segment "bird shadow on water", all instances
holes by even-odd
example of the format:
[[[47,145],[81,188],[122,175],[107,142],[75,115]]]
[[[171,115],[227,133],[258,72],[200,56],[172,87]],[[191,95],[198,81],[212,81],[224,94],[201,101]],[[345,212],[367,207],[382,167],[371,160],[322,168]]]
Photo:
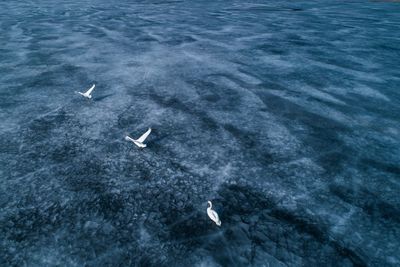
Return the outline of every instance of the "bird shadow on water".
[[[116,93],[113,93],[109,94],[103,95],[93,98],[93,101],[101,101],[109,97],[114,95]]]

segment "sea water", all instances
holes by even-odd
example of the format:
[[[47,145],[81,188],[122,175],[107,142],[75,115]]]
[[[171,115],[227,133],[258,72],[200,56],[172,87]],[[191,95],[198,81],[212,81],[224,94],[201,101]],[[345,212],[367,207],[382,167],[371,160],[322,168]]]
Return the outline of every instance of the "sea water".
[[[387,1],[106,1],[102,0],[30,1],[0,1],[0,266],[400,266],[400,3]],[[137,138],[150,127],[154,128],[144,150],[123,139],[127,135]],[[207,200],[212,202],[222,221],[220,228],[206,216]],[[94,83],[96,88],[90,101],[75,93],[87,89]]]

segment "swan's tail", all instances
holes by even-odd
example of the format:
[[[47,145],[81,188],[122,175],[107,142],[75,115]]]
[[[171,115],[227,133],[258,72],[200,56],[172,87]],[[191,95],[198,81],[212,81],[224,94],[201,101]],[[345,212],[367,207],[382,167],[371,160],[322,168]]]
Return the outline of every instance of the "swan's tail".
[[[135,140],[134,139],[134,144],[138,146],[139,148],[143,148],[147,147],[147,145],[139,141]]]

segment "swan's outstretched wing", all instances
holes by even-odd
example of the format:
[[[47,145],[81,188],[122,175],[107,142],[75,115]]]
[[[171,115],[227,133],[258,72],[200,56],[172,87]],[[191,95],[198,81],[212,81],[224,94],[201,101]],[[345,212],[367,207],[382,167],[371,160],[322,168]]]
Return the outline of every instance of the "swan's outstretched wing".
[[[138,142],[143,143],[151,132],[151,128],[149,128],[144,134],[137,139]]]
[[[125,140],[134,142],[135,140],[127,135],[126,137],[125,135]]]
[[[91,88],[87,90],[85,94],[90,95],[94,89],[95,88],[95,84],[93,84]]]

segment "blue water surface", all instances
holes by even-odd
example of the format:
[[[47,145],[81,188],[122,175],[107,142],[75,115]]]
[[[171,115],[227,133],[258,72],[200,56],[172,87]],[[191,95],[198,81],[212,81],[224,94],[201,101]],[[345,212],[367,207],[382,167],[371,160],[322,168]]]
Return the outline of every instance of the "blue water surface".
[[[395,1],[208,1],[127,1],[84,0],[46,1],[0,1],[0,266],[400,266],[400,3]],[[154,128],[144,150],[124,140],[125,135],[139,136],[149,127]],[[211,200],[222,221],[220,228],[206,216],[207,200]],[[89,88],[94,82],[97,86],[90,101],[75,93]]]

